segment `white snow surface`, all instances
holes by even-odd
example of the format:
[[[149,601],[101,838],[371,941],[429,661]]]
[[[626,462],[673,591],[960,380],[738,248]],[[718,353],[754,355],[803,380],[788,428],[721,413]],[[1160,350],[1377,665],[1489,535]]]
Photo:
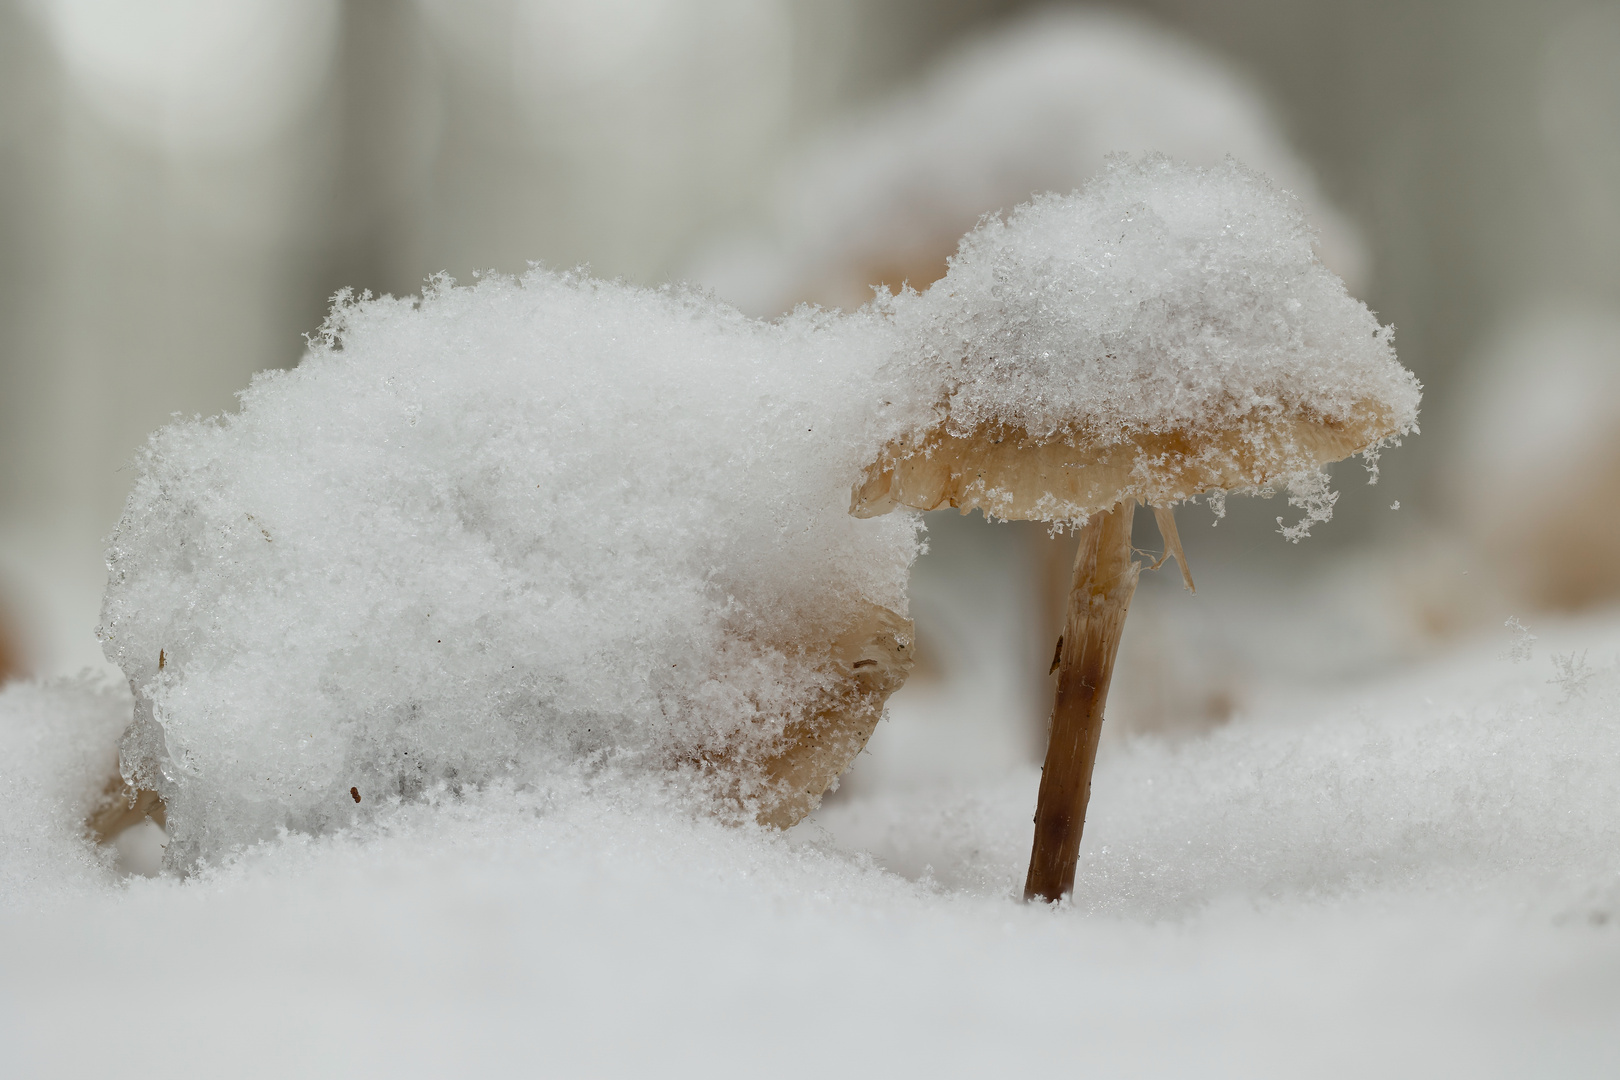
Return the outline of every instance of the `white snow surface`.
[[[115,1061],[120,1075],[432,1074],[476,1069],[578,1075],[998,1075],[1052,1067],[1139,1076],[1610,1076],[1620,1060],[1620,715],[1620,618],[1540,629],[1544,648],[1585,656],[1582,679],[1558,678],[1567,664],[1508,662],[1495,637],[1424,668],[1263,707],[1202,738],[1116,742],[1099,761],[1074,901],[1052,910],[1018,903],[1037,776],[1032,768],[838,802],[788,834],[727,826],[628,788],[555,787],[544,795],[499,784],[397,805],[324,837],[282,834],[189,877],[120,880],[60,830],[28,849],[11,841],[36,823],[70,819],[84,798],[57,770],[88,748],[106,692],[73,684],[13,687],[0,695],[0,770],[15,818],[0,854],[0,1029],[11,1076],[85,1075]]]
[[[111,853],[98,851],[84,842],[86,822],[99,801],[104,786],[117,769],[117,742],[132,716],[128,692],[87,678],[44,683],[15,681],[0,689],[0,794],[0,804],[6,808],[0,822],[0,904],[45,904],[88,888],[104,887],[114,862]]]
[[[1393,429],[1403,434],[1415,427],[1420,393],[1416,378],[1396,361],[1392,335],[1317,257],[1298,201],[1235,160],[1200,168],[1153,155],[1114,159],[1107,170],[1073,195],[1040,195],[1002,219],[989,218],[964,238],[945,278],[920,295],[907,290],[890,302],[907,340],[919,343],[898,360],[914,407],[948,407],[952,431],[967,435],[987,425],[1022,428],[1038,440],[1075,430],[1105,438],[1146,431],[1223,431],[1245,416],[1309,415],[1346,420],[1369,401],[1387,410]]]

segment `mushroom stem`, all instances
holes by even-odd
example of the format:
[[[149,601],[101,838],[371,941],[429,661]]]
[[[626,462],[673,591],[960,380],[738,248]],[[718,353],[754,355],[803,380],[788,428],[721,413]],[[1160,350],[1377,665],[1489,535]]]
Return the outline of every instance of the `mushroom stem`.
[[[1108,689],[1128,609],[1142,565],[1132,560],[1131,535],[1134,500],[1126,499],[1109,511],[1093,514],[1080,531],[1080,540],[1057,664],[1057,688],[1049,730],[1049,741],[1037,802],[1033,848],[1024,894],[1025,900],[1057,901],[1072,889]]]

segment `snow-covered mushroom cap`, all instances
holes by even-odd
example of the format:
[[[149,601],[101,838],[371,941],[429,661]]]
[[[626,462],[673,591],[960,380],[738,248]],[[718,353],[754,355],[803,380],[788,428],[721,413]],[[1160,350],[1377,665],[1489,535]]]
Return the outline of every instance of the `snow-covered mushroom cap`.
[[[1210,489],[1248,489],[1304,473],[1416,429],[1419,383],[1395,359],[1391,333],[1312,252],[1312,233],[1293,197],[1235,161],[1204,169],[1151,155],[1138,160],[1115,159],[1105,173],[1075,195],[1043,195],[1001,219],[988,219],[964,239],[947,276],[924,293],[902,293],[889,303],[905,345],[889,364],[891,441],[856,485],[851,512],[867,518],[898,506],[980,508],[1003,519],[1076,520],[1129,497],[1161,507]]]

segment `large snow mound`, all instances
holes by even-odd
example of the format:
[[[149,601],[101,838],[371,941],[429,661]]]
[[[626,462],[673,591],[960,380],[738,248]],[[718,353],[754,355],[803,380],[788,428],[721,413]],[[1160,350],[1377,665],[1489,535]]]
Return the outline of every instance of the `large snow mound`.
[[[634,288],[535,269],[519,280],[492,277],[465,289],[441,280],[416,300],[343,300],[298,369],[258,376],[233,415],[178,423],[154,435],[110,552],[103,642],[136,691],[138,721],[125,747],[125,771],[166,799],[176,859],[184,865],[289,828],[316,833],[364,819],[394,800],[500,780],[542,786],[577,768],[659,776],[674,765],[775,738],[827,677],[800,659],[808,636],[833,634],[850,611],[870,603],[903,613],[905,576],[916,549],[916,521],[857,522],[845,513],[850,480],[871,453],[871,384],[886,338],[872,315],[834,320],[809,313],[775,324],[756,323],[696,294]]]

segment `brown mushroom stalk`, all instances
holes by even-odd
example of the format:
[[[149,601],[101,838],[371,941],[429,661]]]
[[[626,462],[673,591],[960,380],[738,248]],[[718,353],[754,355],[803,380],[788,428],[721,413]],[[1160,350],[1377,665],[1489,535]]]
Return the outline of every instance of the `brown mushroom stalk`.
[[[1142,565],[1132,558],[1131,535],[1135,501],[1127,498],[1112,510],[1093,514],[1082,527],[1063,632],[1058,648],[1056,693],[1050,722],[1048,746],[1037,801],[1033,847],[1024,892],[1025,899],[1058,900],[1072,889],[1108,690],[1123,628]]]

